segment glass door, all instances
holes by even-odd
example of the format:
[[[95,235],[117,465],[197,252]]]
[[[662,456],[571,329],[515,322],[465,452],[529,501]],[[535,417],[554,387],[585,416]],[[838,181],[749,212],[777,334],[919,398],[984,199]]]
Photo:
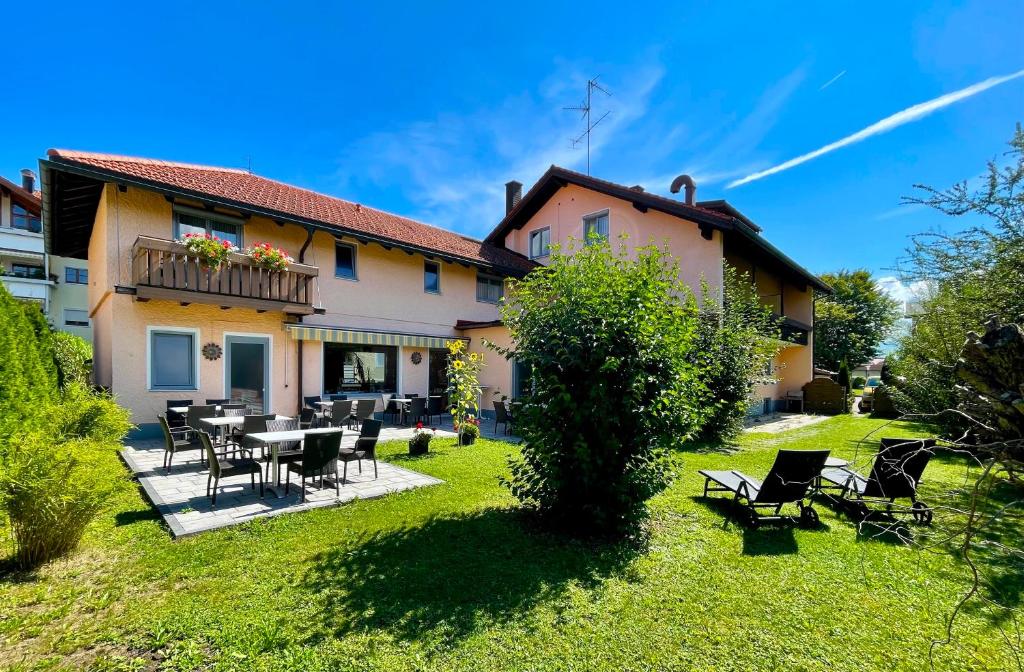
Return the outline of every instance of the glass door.
[[[226,336],[225,387],[225,397],[230,398],[233,402],[244,403],[255,413],[265,413],[270,407],[269,393],[267,383],[268,379],[270,346],[268,337],[240,336]]]
[[[428,386],[430,395],[445,395],[448,387],[447,368],[448,353],[447,349],[430,349],[428,356]]]

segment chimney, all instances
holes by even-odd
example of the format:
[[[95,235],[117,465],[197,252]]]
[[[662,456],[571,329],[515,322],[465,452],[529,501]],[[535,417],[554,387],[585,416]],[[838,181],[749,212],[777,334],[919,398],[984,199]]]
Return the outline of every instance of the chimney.
[[[679,192],[681,186],[685,186],[685,203],[688,205],[694,205],[694,197],[696,189],[696,185],[692,178],[688,175],[680,175],[674,179],[670,187],[670,191],[674,194]]]
[[[23,189],[30,193],[34,193],[35,179],[36,176],[32,170],[26,168],[21,170],[22,184]]]
[[[522,197],[522,184],[519,182],[514,180],[506,183],[506,215],[519,203]]]

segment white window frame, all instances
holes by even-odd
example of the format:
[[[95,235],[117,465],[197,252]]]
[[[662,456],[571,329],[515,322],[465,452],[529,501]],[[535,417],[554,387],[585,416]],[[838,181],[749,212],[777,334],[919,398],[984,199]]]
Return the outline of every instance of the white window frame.
[[[441,261],[429,259],[424,259],[424,278],[423,289],[425,294],[442,295],[442,280]],[[426,282],[426,267],[427,263],[436,265],[437,273],[437,289],[433,290],[427,289]]]
[[[77,267],[73,266],[65,266],[64,283],[67,284],[88,285],[88,268]],[[73,281],[67,279],[68,271],[73,271],[76,279]],[[81,275],[84,271],[86,275],[86,281],[81,283]]]
[[[63,323],[65,327],[87,328],[91,326],[91,322],[89,318],[89,313],[87,309],[77,308],[63,308]],[[73,311],[85,314],[85,324],[69,324],[68,317],[68,311]]]
[[[181,238],[178,216],[182,214],[204,220],[207,234],[213,234],[212,227],[212,221],[237,226],[238,236],[237,245],[240,249],[244,247],[244,220],[236,217],[215,212],[181,206],[174,206],[172,220],[172,237],[176,240]]]
[[[586,214],[582,216],[583,234],[585,244],[590,244],[590,237],[587,230],[589,221],[595,221],[604,215],[607,219],[607,231],[603,234],[598,233],[598,235],[603,235],[605,240],[610,240],[611,227],[610,210],[606,208],[602,210]]]
[[[196,328],[190,328],[167,326],[146,326],[146,385],[148,391],[155,392],[196,391],[201,389],[200,375],[201,371],[200,360],[200,331]],[[154,389],[152,379],[152,336],[154,332],[179,333],[185,333],[193,335],[193,350],[194,386],[181,388],[158,388]]]
[[[335,278],[348,281],[357,282],[359,278],[358,267],[358,257],[357,246],[356,244],[335,240],[335,252],[334,275]],[[352,277],[338,275],[337,256],[337,248],[343,246],[352,250]]]
[[[544,258],[550,256],[550,227],[543,227],[534,230],[529,233],[528,240],[528,254],[530,259]],[[543,251],[539,254],[535,255],[533,253],[533,242],[534,238],[539,236],[547,232],[547,245],[543,247]]]

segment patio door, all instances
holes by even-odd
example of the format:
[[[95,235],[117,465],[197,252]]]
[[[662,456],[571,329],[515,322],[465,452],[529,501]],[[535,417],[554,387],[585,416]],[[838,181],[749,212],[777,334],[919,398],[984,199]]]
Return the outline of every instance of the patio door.
[[[270,337],[254,336],[228,335],[225,338],[225,397],[247,405],[257,413],[266,413],[270,408],[269,390],[270,350]]]

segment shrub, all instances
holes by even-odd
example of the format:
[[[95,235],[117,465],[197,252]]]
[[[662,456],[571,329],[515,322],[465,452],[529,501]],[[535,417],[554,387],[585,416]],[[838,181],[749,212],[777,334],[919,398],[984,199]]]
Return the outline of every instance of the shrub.
[[[3,354],[0,358],[0,464],[2,464],[6,441],[13,433],[33,425],[41,418],[44,406],[56,394],[56,375],[49,343],[49,329],[37,305],[15,300],[0,283],[0,350]]]
[[[504,482],[522,503],[536,510],[547,522],[583,533],[631,534],[646,516],[646,501],[670,483],[669,450],[691,437],[701,424],[699,381],[689,354],[696,341],[697,308],[690,292],[679,280],[678,269],[665,252],[653,246],[638,248],[631,259],[623,245],[616,255],[606,242],[595,240],[572,254],[553,249],[549,266],[535,270],[512,286],[501,312],[512,338],[512,348],[491,347],[531,369],[531,383],[516,421],[524,441],[521,458],[511,461],[511,475]]]
[[[701,401],[707,414],[700,430],[700,439],[707,441],[720,441],[734,437],[740,432],[753,400],[753,388],[757,383],[770,381],[766,371],[781,347],[778,319],[760,302],[748,275],[739,276],[733,268],[726,266],[723,275],[723,290],[721,296],[714,293],[703,282],[700,319],[697,330],[697,341],[691,351],[691,361],[698,368],[705,393]]]
[[[853,388],[859,389],[864,387],[867,381],[864,377],[860,376],[854,376],[851,383]]]
[[[56,366],[58,385],[63,388],[72,383],[88,384],[91,371],[92,347],[90,343],[78,336],[64,332],[53,332],[52,337],[53,353]]]

